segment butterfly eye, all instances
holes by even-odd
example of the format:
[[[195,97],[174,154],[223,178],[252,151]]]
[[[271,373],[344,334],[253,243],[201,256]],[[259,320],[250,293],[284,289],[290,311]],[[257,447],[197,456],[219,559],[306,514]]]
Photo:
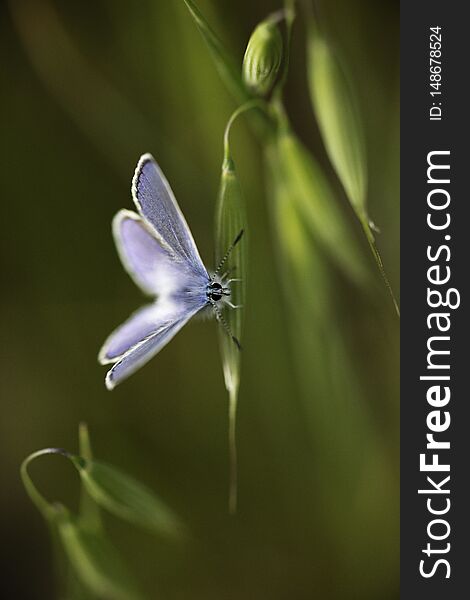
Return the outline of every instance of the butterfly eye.
[[[222,298],[223,292],[223,286],[218,282],[213,282],[208,286],[208,290],[207,293],[209,298],[213,301],[218,301]]]

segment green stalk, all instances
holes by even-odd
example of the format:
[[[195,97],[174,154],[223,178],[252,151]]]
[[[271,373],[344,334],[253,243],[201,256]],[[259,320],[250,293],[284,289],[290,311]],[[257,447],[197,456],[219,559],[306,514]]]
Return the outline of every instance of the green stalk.
[[[224,134],[224,140],[223,144],[224,148],[224,159],[223,168],[227,168],[231,160],[231,156],[229,140],[231,128],[236,119],[242,114],[250,109],[259,108],[263,109],[267,115],[268,109],[268,105],[261,99],[253,99],[246,102],[233,112],[227,123]]]
[[[96,532],[101,531],[103,526],[99,507],[89,494],[85,487],[82,484],[80,494],[80,515],[81,525],[86,529]],[[93,454],[87,424],[83,422],[79,424],[79,455],[86,461],[93,461]]]
[[[235,267],[236,278],[242,281],[233,282],[231,289],[231,301],[236,305],[245,306],[246,278],[246,248],[247,240],[245,206],[230,147],[230,133],[235,120],[242,114],[251,109],[260,108],[267,110],[267,104],[258,98],[247,102],[234,111],[227,123],[224,134],[223,143],[224,150],[220,186],[216,209],[215,227],[216,249],[216,262],[220,261],[241,230],[245,232],[243,237],[233,250],[230,259],[231,267]],[[225,385],[229,395],[228,421],[229,469],[229,513],[234,514],[237,508],[237,457],[236,434],[236,414],[240,381],[241,353],[227,333],[220,327],[219,338]],[[233,309],[225,307],[223,311],[223,317],[234,336],[240,341],[242,336],[244,308]]]
[[[236,514],[237,510],[238,488],[237,476],[238,470],[237,444],[236,439],[236,415],[238,399],[238,389],[233,388],[229,390],[229,404],[228,427],[229,461],[230,468],[229,475],[229,496],[228,505],[230,514]]]
[[[382,278],[385,284],[391,298],[398,317],[400,317],[400,309],[384,267],[380,253],[375,242],[375,238],[372,232],[371,226],[367,217],[367,215],[361,215],[359,219],[371,251],[373,255]]]

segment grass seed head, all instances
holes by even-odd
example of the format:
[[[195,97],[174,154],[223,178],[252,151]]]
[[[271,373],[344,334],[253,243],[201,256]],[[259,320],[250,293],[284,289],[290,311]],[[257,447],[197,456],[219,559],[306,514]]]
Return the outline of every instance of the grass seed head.
[[[283,42],[281,34],[277,25],[268,20],[260,23],[253,32],[248,43],[244,57],[242,69],[243,79],[247,87],[255,94],[261,96],[265,96],[271,89],[277,78],[282,59]]]

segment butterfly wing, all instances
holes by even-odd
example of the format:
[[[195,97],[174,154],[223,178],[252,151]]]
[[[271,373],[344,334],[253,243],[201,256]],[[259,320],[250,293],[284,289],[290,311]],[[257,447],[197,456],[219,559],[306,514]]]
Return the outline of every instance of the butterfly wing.
[[[99,359],[102,364],[113,362],[115,363],[106,376],[106,387],[110,390],[145,364],[161,350],[177,333],[197,311],[194,307],[190,312],[181,306],[168,304],[160,301],[150,306],[144,307],[135,313],[108,338],[100,352]]]
[[[132,196],[139,212],[155,231],[157,236],[168,250],[176,255],[190,267],[195,273],[208,278],[208,274],[201,259],[190,230],[176,200],[169,184],[155,160],[150,154],[144,154],[139,161],[132,182]]]
[[[139,287],[146,293],[158,297],[156,302],[139,310],[109,336],[99,354],[99,360],[102,364],[115,363],[106,376],[106,385],[110,390],[142,366],[162,349],[186,323],[189,319],[207,304],[206,288],[209,276],[202,262],[188,226],[180,210],[169,185],[154,159],[149,155],[144,155],[139,162],[133,179],[132,194],[140,215],[128,210],[120,210],[113,220],[113,233],[118,251],[124,266]]]
[[[147,294],[155,296],[169,296],[181,289],[192,284],[197,286],[204,284],[205,280],[200,280],[190,268],[162,245],[156,237],[154,232],[139,215],[131,211],[125,210],[120,210],[113,219],[113,233],[118,253],[125,269],[137,285]]]
[[[166,316],[162,310],[162,306],[157,303],[145,306],[135,312],[121,325],[110,334],[103,345],[98,356],[98,361],[102,364],[116,363],[127,352],[143,340],[147,338],[155,332],[162,324],[166,322]]]

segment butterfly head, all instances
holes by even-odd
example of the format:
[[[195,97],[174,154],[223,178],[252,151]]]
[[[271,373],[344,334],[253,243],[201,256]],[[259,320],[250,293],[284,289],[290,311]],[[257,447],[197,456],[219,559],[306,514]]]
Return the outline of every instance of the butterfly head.
[[[221,301],[225,297],[230,296],[230,288],[223,285],[221,281],[216,280],[212,280],[208,283],[206,291],[208,302],[217,302]]]

